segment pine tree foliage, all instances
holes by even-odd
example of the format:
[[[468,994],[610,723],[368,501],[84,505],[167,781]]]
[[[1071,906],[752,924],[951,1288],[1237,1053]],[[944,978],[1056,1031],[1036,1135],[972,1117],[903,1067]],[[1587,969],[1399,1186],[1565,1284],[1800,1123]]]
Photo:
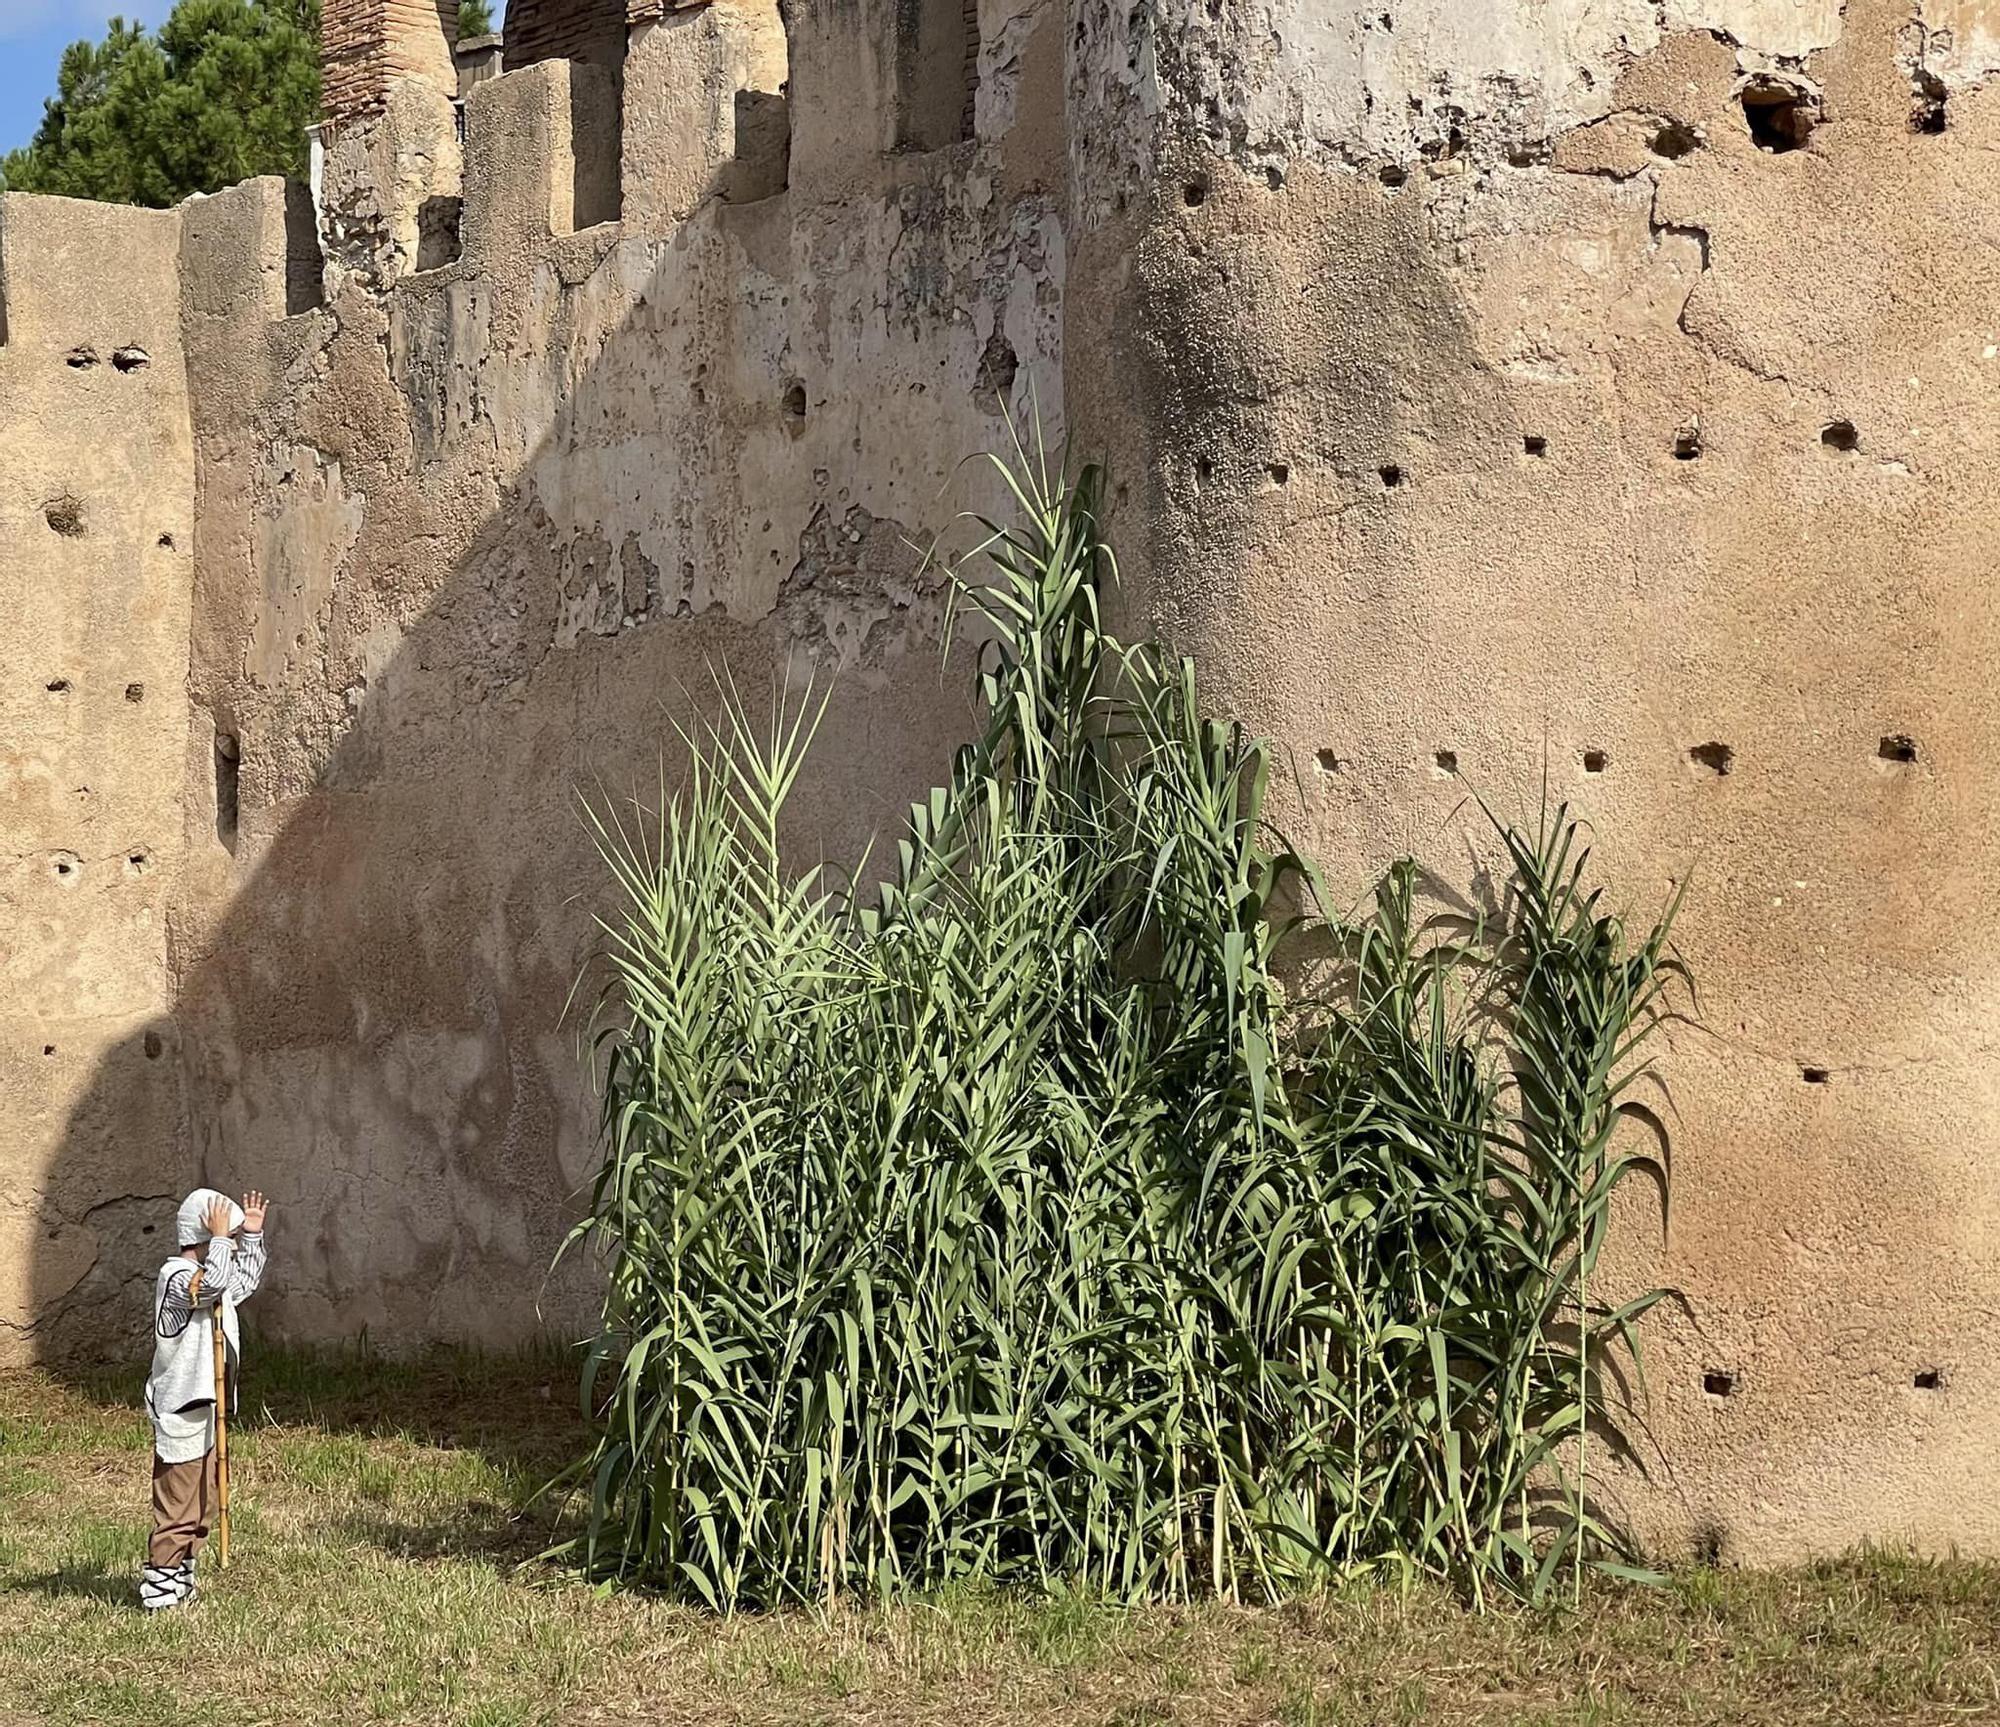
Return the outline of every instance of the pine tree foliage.
[[[65,51],[58,72],[58,88],[32,141],[0,162],[0,177],[7,189],[167,208],[191,194],[213,192],[250,176],[275,173],[300,178],[306,173],[307,128],[318,119],[320,0],[180,0],[156,34],[114,17],[101,41],[77,41]]]

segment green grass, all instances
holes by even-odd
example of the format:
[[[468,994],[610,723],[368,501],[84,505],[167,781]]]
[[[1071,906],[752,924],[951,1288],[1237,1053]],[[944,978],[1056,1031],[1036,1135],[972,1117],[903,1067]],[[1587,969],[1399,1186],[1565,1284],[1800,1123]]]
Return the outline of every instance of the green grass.
[[[134,1585],[146,1514],[147,1438],[133,1383],[73,1385],[43,1373],[0,1374],[0,1706],[55,1727],[124,1727],[200,1717],[225,1726],[389,1721],[473,1727],[706,1722],[1167,1727],[1276,1722],[1286,1727],[1376,1727],[1405,1722],[1562,1727],[1593,1723],[1942,1723],[2000,1711],[2000,1566],[1876,1553],[1780,1572],[1691,1569],[1658,1590],[1588,1581],[1580,1612],[1505,1605],[1474,1615],[1443,1591],[1350,1587],[1269,1610],[1207,1605],[1126,1609],[1076,1597],[1042,1600],[974,1586],[889,1607],[717,1618],[637,1592],[606,1594],[534,1558],[555,1532],[531,1493],[581,1438],[562,1363],[444,1356],[415,1367],[253,1350],[236,1444],[238,1561],[224,1578],[205,1560],[203,1601],[157,1620],[139,1614]]]

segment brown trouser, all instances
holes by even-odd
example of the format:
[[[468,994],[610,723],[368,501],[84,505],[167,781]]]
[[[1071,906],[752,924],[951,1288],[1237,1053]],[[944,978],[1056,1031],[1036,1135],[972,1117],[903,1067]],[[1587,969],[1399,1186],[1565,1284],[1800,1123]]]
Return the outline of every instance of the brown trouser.
[[[152,1476],[153,1525],[148,1548],[148,1561],[154,1565],[171,1566],[190,1558],[208,1534],[211,1509],[217,1502],[216,1452],[211,1448],[201,1459],[182,1463],[167,1463],[154,1454]]]

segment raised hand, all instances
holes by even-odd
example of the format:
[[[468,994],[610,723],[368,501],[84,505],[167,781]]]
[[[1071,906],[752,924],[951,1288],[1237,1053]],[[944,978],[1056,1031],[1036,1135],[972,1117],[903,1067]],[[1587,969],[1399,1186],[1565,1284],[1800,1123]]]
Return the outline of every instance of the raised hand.
[[[231,1232],[231,1206],[225,1198],[218,1197],[208,1208],[203,1217],[204,1226],[211,1236],[228,1236]]]
[[[243,1196],[242,1205],[244,1218],[243,1227],[246,1232],[261,1232],[264,1226],[267,1208],[265,1196],[259,1190],[251,1190]]]

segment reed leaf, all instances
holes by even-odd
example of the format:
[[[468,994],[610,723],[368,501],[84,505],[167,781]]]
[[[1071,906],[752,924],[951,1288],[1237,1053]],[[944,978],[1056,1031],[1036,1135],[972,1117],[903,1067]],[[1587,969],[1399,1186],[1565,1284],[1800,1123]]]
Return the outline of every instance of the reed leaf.
[[[606,1293],[581,1384],[596,1443],[568,1477],[586,1512],[573,1552],[593,1573],[656,1585],[716,1609],[934,1588],[967,1576],[1132,1598],[1277,1597],[1359,1567],[1448,1578],[1472,1595],[1550,1592],[1589,1563],[1635,1569],[1588,1493],[1591,1466],[1621,1414],[1605,1362],[1632,1350],[1651,1294],[1607,1306],[1597,1271],[1625,1158],[1615,1130],[1667,991],[1681,980],[1664,919],[1634,938],[1589,883],[1586,830],[1561,807],[1527,830],[1492,819],[1507,886],[1476,929],[1426,918],[1418,866],[1391,868],[1366,919],[1328,918],[1319,873],[1267,824],[1268,746],[1203,709],[1192,665],[1106,633],[1098,595],[1114,569],[1098,528],[1096,471],[1065,484],[1026,458],[1006,471],[1019,512],[987,533],[957,593],[987,724],[942,786],[912,808],[887,878],[864,895],[785,862],[779,831],[826,707],[812,695],[756,720],[725,678],[709,720],[685,731],[686,783],[645,807],[590,807],[608,878],[591,1046],[604,1158],[573,1241],[600,1255]]]

